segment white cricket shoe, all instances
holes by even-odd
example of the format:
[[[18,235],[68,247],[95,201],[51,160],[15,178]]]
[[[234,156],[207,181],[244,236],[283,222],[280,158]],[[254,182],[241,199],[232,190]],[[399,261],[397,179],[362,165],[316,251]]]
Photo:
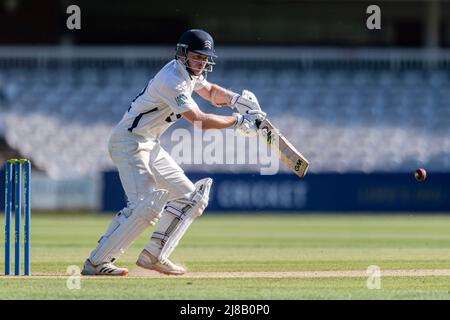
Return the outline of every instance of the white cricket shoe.
[[[168,275],[183,275],[187,270],[183,267],[177,265],[168,260],[164,262],[161,261],[151,254],[151,253],[144,249],[140,254],[136,263],[140,267],[147,269],[152,270]]]
[[[94,275],[117,276],[127,276],[128,274],[128,269],[126,268],[121,268],[116,266],[109,262],[106,262],[96,266],[92,264],[90,260],[88,259],[87,259],[84,265],[83,269],[81,273],[83,275]]]

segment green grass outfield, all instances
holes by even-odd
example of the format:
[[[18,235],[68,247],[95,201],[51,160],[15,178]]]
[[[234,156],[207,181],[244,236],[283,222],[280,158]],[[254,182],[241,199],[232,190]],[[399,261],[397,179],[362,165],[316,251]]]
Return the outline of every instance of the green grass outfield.
[[[119,260],[118,265],[129,267],[131,276],[124,278],[100,277],[81,277],[80,289],[68,289],[66,271],[69,265],[81,266],[112,218],[112,215],[68,213],[62,214],[50,214],[34,213],[32,223],[32,271],[36,276],[19,278],[0,276],[0,299],[363,299],[450,299],[450,215],[280,215],[204,215],[193,224],[172,257],[175,262],[182,263],[188,267],[189,273],[182,277],[160,276],[154,272],[141,269],[135,266],[135,260],[154,229],[147,230]],[[368,290],[366,268],[371,265],[375,265],[381,268],[381,289]],[[1,220],[1,273],[4,265],[4,218],[2,214]]]

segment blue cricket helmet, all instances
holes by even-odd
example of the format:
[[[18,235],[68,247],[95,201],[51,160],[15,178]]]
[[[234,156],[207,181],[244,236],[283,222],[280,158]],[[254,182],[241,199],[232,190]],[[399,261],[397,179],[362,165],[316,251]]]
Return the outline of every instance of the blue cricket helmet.
[[[179,39],[176,46],[176,54],[175,56],[177,59],[181,57],[184,59],[184,64],[187,70],[191,74],[193,74],[193,70],[189,67],[187,53],[189,51],[195,53],[204,55],[208,57],[208,60],[206,66],[202,72],[204,72],[206,77],[207,73],[212,71],[215,64],[213,59],[218,57],[215,53],[214,46],[214,41],[211,35],[205,31],[200,29],[191,29],[184,32]]]
[[[208,57],[217,58],[214,48],[214,41],[211,35],[205,31],[200,29],[192,29],[183,33],[179,39],[177,43],[177,47],[182,47],[189,51],[208,56]]]

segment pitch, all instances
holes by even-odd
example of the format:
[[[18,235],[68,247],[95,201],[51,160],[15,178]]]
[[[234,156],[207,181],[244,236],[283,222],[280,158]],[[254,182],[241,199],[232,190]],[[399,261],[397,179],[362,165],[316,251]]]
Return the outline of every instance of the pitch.
[[[0,299],[231,299],[450,299],[450,265],[450,215],[363,215],[357,214],[337,215],[325,214],[303,215],[284,215],[275,213],[270,215],[206,214],[196,221],[173,255],[173,260],[187,266],[189,272],[181,277],[162,276],[135,266],[135,260],[153,229],[143,234],[116,264],[130,268],[130,276],[125,278],[101,277],[80,277],[79,289],[69,289],[68,284],[74,283],[66,273],[69,266],[80,267],[111,219],[111,215],[71,213],[58,214],[34,213],[32,223],[32,277],[0,277]],[[369,289],[367,285],[370,275],[367,271],[368,266],[378,266],[381,273],[379,288]],[[3,269],[3,257],[2,253],[0,261]],[[4,237],[3,227],[0,236]],[[0,220],[3,226],[3,216]]]

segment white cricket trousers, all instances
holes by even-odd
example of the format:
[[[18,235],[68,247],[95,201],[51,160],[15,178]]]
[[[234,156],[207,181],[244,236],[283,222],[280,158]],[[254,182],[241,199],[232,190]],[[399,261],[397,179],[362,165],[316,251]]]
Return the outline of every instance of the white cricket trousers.
[[[133,210],[138,202],[144,199],[147,194],[157,189],[165,189],[169,191],[169,200],[173,200],[183,198],[188,198],[191,193],[195,191],[195,186],[187,177],[181,168],[165,150],[161,147],[158,138],[150,139],[131,133],[125,129],[115,128],[113,131],[109,141],[108,147],[111,158],[118,170],[121,182],[129,202],[128,207]]]

